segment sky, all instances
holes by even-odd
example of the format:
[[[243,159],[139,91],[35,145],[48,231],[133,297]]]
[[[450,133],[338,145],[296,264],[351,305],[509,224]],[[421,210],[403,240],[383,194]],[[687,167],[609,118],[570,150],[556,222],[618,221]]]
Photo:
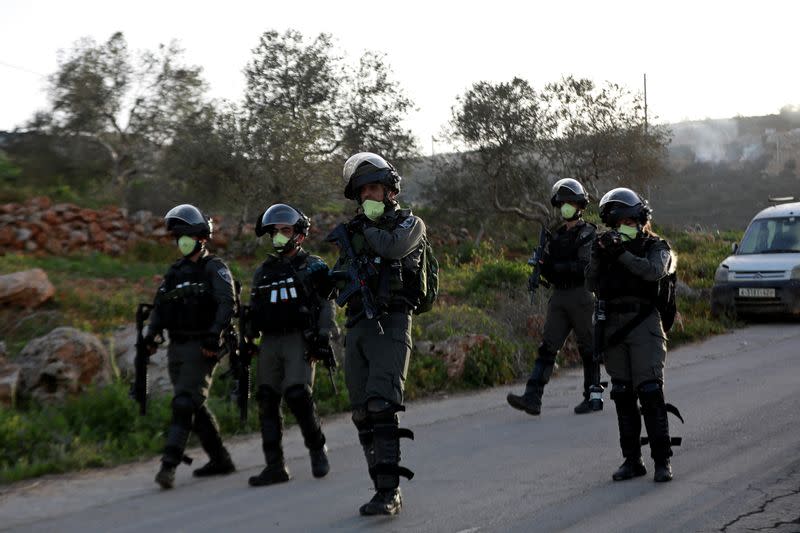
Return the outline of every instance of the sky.
[[[649,113],[660,122],[772,114],[787,104],[800,104],[800,67],[796,60],[800,1],[628,1],[618,0],[482,1],[308,1],[178,0],[94,1],[0,0],[0,131],[22,125],[36,110],[47,108],[46,77],[57,69],[58,50],[68,50],[80,37],[89,36],[102,43],[115,31],[123,31],[131,49],[153,49],[176,38],[185,49],[187,62],[202,66],[212,97],[239,101],[244,91],[243,70],[263,31],[295,29],[310,37],[324,31],[333,35],[338,48],[354,63],[366,49],[385,53],[397,80],[418,107],[405,123],[416,134],[424,154],[444,147],[431,142],[450,118],[455,99],[477,81],[503,82],[519,75],[538,88],[569,74],[601,82],[611,81],[639,91],[646,72]]]

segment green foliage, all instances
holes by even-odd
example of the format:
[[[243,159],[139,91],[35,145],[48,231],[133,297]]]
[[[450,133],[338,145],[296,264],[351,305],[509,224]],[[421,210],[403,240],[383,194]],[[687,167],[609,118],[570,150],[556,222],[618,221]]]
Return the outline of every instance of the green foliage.
[[[477,346],[470,351],[465,362],[463,381],[468,387],[480,388],[493,386],[510,382],[515,378],[513,359],[515,351],[512,343],[493,337],[490,342]]]
[[[6,154],[0,149],[0,184],[4,185],[11,184],[16,184],[17,180],[21,173],[21,169],[9,160]]]
[[[498,290],[519,290],[525,286],[525,282],[530,272],[530,268],[523,262],[517,261],[500,260],[482,265],[475,275],[468,283],[465,289],[468,293],[474,293],[482,291],[487,291],[492,292]]]
[[[0,407],[0,442],[5,443],[0,449],[0,482],[5,483],[39,475],[107,465],[154,455],[163,447],[163,432],[169,416],[168,398],[157,398],[150,402],[148,416],[138,416],[137,405],[128,398],[128,385],[118,382],[102,389],[89,391],[61,406],[42,406],[34,404],[18,411]]]
[[[715,272],[720,263],[731,254],[730,246],[732,242],[738,242],[742,236],[742,232],[726,232],[719,234],[679,232],[668,232],[663,235],[672,245],[674,250],[678,255],[678,278],[696,289],[701,288],[708,289],[713,286]]]
[[[440,358],[427,355],[422,355],[414,353],[412,356],[406,381],[406,389],[405,394],[408,399],[416,399],[431,394],[448,390],[452,385],[448,377],[444,361]]]
[[[489,334],[505,332],[505,327],[489,315],[486,310],[463,304],[458,304],[447,306],[436,306],[428,313],[415,317],[411,336],[416,340],[442,341],[454,336],[470,333],[482,333]]]

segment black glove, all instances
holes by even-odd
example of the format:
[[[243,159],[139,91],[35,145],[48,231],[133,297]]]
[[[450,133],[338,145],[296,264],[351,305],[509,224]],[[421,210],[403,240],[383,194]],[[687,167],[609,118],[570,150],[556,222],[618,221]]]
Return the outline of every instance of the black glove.
[[[362,233],[366,227],[368,227],[370,220],[364,215],[359,213],[354,219],[347,223],[347,229],[351,234]]]
[[[220,339],[219,335],[210,334],[203,338],[201,345],[201,349],[215,354],[220,350]]]
[[[312,359],[323,361],[327,367],[333,362],[334,367],[335,365],[335,356],[331,344],[329,335],[314,334],[313,332],[308,332],[306,335],[309,345],[309,352]]]
[[[601,235],[600,240],[601,248],[603,255],[613,260],[617,258],[625,251],[621,234],[615,231],[609,231]]]
[[[254,343],[250,341],[246,341],[241,344],[240,348],[240,352],[247,357],[251,358],[258,354],[258,346]]]
[[[158,343],[154,334],[148,334],[144,336],[142,341],[145,348],[148,352],[151,355],[155,354],[158,349]]]

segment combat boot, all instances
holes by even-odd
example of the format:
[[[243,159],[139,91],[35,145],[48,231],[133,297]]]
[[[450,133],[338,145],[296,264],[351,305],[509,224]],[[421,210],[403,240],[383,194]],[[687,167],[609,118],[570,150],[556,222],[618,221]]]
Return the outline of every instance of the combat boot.
[[[654,464],[655,469],[654,476],[654,482],[670,482],[673,478],[672,471],[670,461],[668,458],[665,458],[660,460],[656,460]]]
[[[159,484],[162,489],[171,489],[174,487],[176,467],[177,466],[161,462],[162,463],[161,467],[155,478],[155,482]]]
[[[544,385],[528,381],[525,392],[522,396],[511,393],[507,394],[507,402],[514,408],[525,412],[531,415],[539,415],[541,411],[541,402],[544,389]]]
[[[578,405],[574,407],[574,414],[586,414],[592,412],[592,407],[588,399],[584,398]]]
[[[213,458],[203,466],[193,471],[193,476],[198,477],[206,477],[218,475],[224,475],[229,474],[235,471],[235,466],[227,450],[223,448],[223,450],[219,457]]]
[[[640,456],[636,458],[626,458],[622,465],[613,473],[612,478],[615,481],[619,481],[626,480],[645,475],[646,473],[646,468]]]
[[[320,449],[309,451],[311,462],[312,473],[315,478],[320,478],[324,477],[328,474],[330,467],[327,455],[327,448],[324,444]]]
[[[378,489],[370,501],[360,507],[359,511],[361,515],[365,516],[382,515],[394,515],[398,513],[402,507],[402,495],[399,487],[392,489]]]
[[[250,477],[248,481],[250,486],[264,486],[286,482],[290,480],[291,476],[284,463],[268,465],[259,475]]]

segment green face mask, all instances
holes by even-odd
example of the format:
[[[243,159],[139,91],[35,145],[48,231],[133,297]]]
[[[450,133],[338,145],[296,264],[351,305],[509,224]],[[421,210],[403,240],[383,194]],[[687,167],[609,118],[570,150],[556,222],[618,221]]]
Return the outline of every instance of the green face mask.
[[[564,202],[560,209],[562,217],[566,220],[571,220],[577,212],[576,208],[570,204]]]
[[[188,256],[195,252],[197,247],[198,241],[193,238],[185,235],[178,238],[177,244],[179,249],[183,256]]]
[[[366,199],[362,204],[363,209],[364,213],[370,220],[375,221],[379,219],[384,213],[385,209],[385,203],[376,201],[370,199]]]
[[[640,230],[636,227],[625,225],[620,225],[617,231],[623,235],[623,236],[627,237],[627,240],[634,240],[638,235],[639,231]]]
[[[290,240],[290,238],[286,236],[279,232],[276,232],[272,239],[273,246],[276,251],[281,252]]]

